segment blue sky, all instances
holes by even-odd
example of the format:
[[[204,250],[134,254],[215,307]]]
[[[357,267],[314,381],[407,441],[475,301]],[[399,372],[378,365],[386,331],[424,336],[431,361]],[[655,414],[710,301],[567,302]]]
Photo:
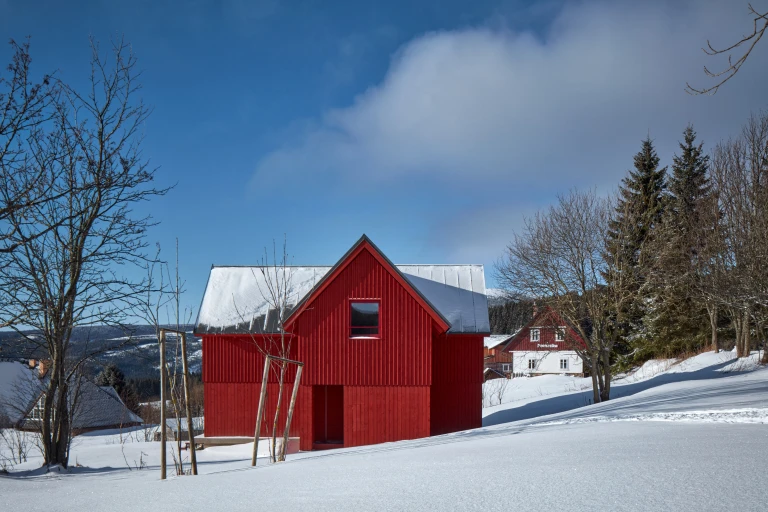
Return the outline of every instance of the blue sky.
[[[650,133],[668,164],[684,126],[692,121],[707,144],[734,133],[751,111],[766,107],[766,47],[760,48],[733,84],[714,97],[688,97],[683,91],[686,80],[704,82],[702,45],[708,36],[725,43],[749,29],[746,7],[736,8],[733,1],[622,1],[332,2],[222,1],[44,2],[0,0],[0,35],[17,39],[32,36],[33,67],[39,73],[55,70],[69,83],[80,84],[87,76],[89,34],[108,46],[111,38],[124,36],[132,45],[142,70],[143,99],[155,109],[146,126],[144,153],[158,169],[160,184],[177,184],[165,199],[147,207],[161,224],[148,235],[170,252],[177,236],[181,247],[181,273],[187,282],[187,304],[197,307],[211,264],[255,264],[265,246],[285,235],[295,264],[332,264],[364,232],[397,263],[485,263],[488,283],[493,284],[492,265],[522,220],[570,187],[593,187],[607,192],[623,177],[642,138]],[[8,47],[0,49],[5,63]]]

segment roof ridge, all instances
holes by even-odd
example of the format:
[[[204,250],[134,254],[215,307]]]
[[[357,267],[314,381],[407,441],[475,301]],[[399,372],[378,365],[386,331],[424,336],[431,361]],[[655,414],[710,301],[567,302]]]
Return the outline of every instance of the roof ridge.
[[[480,267],[484,267],[484,264],[480,263],[466,263],[444,264],[416,263],[395,263],[394,266],[413,266],[436,267],[474,266]],[[211,268],[273,268],[275,265],[219,265],[213,264]],[[331,267],[334,265],[285,265],[284,268],[320,268]],[[283,267],[283,265],[278,265],[278,267]]]

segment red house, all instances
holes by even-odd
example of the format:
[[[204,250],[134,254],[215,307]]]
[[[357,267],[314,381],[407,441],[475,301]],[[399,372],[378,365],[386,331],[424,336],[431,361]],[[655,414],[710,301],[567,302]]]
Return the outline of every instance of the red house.
[[[510,338],[497,346],[493,347],[493,351],[511,354],[511,374],[532,376],[550,374],[584,375],[583,362],[576,350],[587,345],[576,330],[566,322],[551,308],[547,307],[539,314],[535,304],[533,318],[521,329]]]
[[[289,267],[291,297],[296,300],[284,324],[291,341],[291,358],[305,362],[290,436],[299,437],[301,450],[341,446],[348,447],[437,435],[481,426],[481,395],[483,360],[483,337],[490,332],[483,265],[394,265],[365,235],[332,267]],[[212,267],[194,332],[203,339],[203,377],[205,393],[205,437],[253,436],[264,360],[255,343],[276,337],[276,311],[270,311],[263,296],[266,285],[259,267]],[[273,418],[277,399],[277,377],[269,376],[266,418]],[[280,421],[282,430],[295,371],[290,369]],[[261,435],[270,434],[263,425]]]

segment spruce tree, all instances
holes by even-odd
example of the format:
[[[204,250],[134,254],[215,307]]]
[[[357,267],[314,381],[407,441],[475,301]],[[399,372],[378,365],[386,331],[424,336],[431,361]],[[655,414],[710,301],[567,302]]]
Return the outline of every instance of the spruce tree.
[[[655,298],[649,305],[649,321],[652,343],[648,348],[649,355],[675,355],[683,351],[694,349],[704,341],[708,327],[708,321],[703,306],[696,298],[696,282],[697,258],[701,248],[703,223],[702,210],[710,199],[710,185],[707,177],[709,158],[703,151],[703,143],[696,144],[696,133],[690,124],[683,132],[684,138],[680,145],[680,154],[674,156],[670,181],[668,206],[665,211],[660,237],[654,248],[657,256],[649,285]]]
[[[109,363],[104,368],[97,376],[95,380],[96,385],[104,387],[112,387],[130,411],[137,412],[139,407],[138,394],[134,385],[126,381],[124,373],[114,363]]]
[[[608,284],[614,287],[621,287],[623,292],[631,296],[633,300],[627,301],[626,311],[616,312],[622,318],[623,330],[619,334],[623,339],[619,350],[634,351],[636,343],[642,343],[646,331],[644,321],[647,288],[645,287],[653,262],[653,251],[649,250],[655,234],[661,224],[666,203],[666,167],[659,168],[660,160],[653,146],[653,141],[649,137],[642,141],[641,148],[634,158],[634,167],[622,181],[613,218],[610,222],[606,250],[606,256],[617,270]]]

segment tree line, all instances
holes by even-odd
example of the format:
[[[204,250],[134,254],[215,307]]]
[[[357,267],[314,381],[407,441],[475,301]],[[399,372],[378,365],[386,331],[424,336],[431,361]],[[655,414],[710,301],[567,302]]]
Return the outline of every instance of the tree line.
[[[587,346],[572,343],[592,377],[595,402],[609,400],[611,378],[616,369],[625,369],[656,357],[669,357],[693,351],[735,348],[738,357],[747,357],[753,348],[763,348],[762,363],[768,363],[765,347],[768,324],[768,272],[763,264],[768,254],[768,111],[750,116],[739,134],[718,143],[709,151],[699,142],[693,126],[686,127],[670,167],[662,166],[651,139],[644,139],[629,171],[614,194],[604,198],[592,190],[572,190],[558,196],[555,204],[525,220],[524,228],[516,233],[496,267],[497,279],[513,297],[538,300],[551,307],[574,327]]]

